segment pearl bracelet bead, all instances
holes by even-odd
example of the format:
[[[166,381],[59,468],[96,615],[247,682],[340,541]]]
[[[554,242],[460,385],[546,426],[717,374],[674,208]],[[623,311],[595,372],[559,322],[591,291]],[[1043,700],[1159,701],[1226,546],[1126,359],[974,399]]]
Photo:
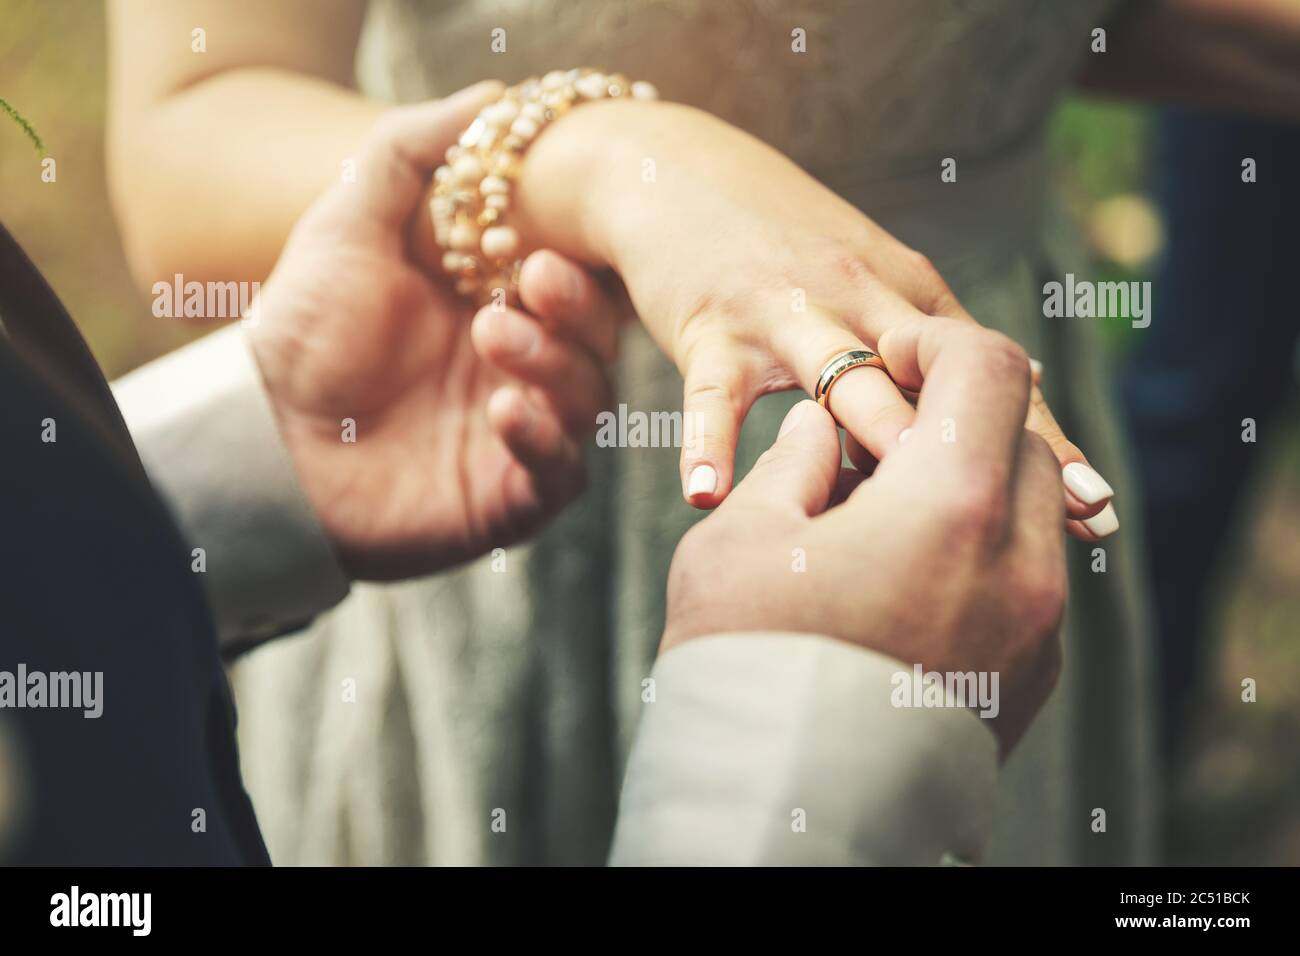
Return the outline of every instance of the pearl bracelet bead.
[[[484,231],[481,242],[481,247],[484,255],[490,259],[496,259],[512,257],[518,252],[519,238],[515,230],[509,226],[495,226]]]
[[[449,240],[450,247],[459,252],[468,252],[477,251],[480,240],[479,230],[470,224],[463,222],[458,222],[451,229]]]
[[[443,249],[442,268],[455,279],[456,292],[483,302],[497,298],[499,289],[509,299],[517,298],[521,240],[516,229],[504,222],[522,154],[543,129],[576,105],[603,98],[657,99],[656,87],[643,81],[631,83],[623,75],[588,69],[551,72],[508,89],[502,99],[483,108],[446,154],[446,164],[434,171],[434,194],[429,206],[436,240]]]

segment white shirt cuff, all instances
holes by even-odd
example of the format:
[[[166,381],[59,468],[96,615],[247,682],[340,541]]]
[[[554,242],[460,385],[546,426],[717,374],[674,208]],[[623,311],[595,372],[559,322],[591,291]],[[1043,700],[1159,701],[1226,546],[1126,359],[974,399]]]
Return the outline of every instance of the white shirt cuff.
[[[929,864],[976,861],[991,831],[997,764],[996,739],[978,716],[964,708],[904,709],[891,704],[895,674],[912,672],[901,662],[847,643],[803,633],[730,634],[690,640],[661,656],[652,671],[654,702],[647,702],[628,764],[610,864],[808,865]]]
[[[258,369],[238,325],[231,325],[135,370],[113,384],[113,390],[151,480],[172,511],[190,548],[203,548],[206,571],[201,574],[212,607],[223,651],[230,653],[298,627],[344,598],[350,584],[300,485],[290,456],[283,442]]]

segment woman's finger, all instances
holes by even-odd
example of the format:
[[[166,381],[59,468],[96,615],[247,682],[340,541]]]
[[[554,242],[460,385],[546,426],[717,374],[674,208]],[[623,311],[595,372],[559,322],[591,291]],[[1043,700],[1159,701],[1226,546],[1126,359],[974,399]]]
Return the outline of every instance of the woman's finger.
[[[607,378],[594,357],[583,348],[549,332],[527,314],[509,307],[498,310],[489,304],[475,315],[471,328],[471,338],[476,351],[485,361],[506,373],[541,390],[562,417],[566,430],[572,435],[583,438],[595,429],[597,413],[609,407],[612,395]]]
[[[911,426],[915,412],[886,372],[870,366],[861,366],[849,370],[836,379],[829,393],[827,407],[837,421],[875,460],[883,460],[898,444],[898,437]],[[800,324],[797,337],[778,344],[783,352],[794,357],[795,373],[800,383],[810,395],[814,394],[820,372],[833,357],[846,351],[869,348],[854,332],[829,316]]]
[[[1095,516],[1081,520],[1072,519],[1066,521],[1066,526],[1071,535],[1083,541],[1098,541],[1116,532],[1119,528],[1119,520],[1113,502],[1108,502]]]
[[[863,366],[844,373],[835,383],[830,393],[827,407],[842,426],[875,461],[881,461],[900,444],[900,439],[910,428],[915,417],[915,409],[901,394],[887,374],[873,367]]]
[[[683,406],[683,446],[680,464],[681,480],[685,499],[697,508],[712,508],[721,502],[731,490],[734,478],[734,463],[741,427],[755,397],[745,365],[745,346],[724,338],[691,349],[687,359]]]
[[[1114,495],[1114,490],[1101,474],[1092,468],[1079,448],[1066,438],[1046,403],[1036,384],[1031,391],[1031,399],[1025,426],[1045,439],[1058,460],[1064,485],[1067,517],[1081,521],[1094,519],[1105,509]],[[1118,529],[1118,519],[1112,521],[1108,519],[1094,523],[1096,529],[1110,528],[1106,535]]]

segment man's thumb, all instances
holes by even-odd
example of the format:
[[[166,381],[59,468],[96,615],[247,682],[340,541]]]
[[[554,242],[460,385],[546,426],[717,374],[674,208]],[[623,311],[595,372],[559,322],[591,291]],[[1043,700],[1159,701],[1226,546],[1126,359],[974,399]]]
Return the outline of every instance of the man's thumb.
[[[404,220],[414,207],[437,166],[443,163],[446,151],[474,119],[478,111],[501,96],[505,88],[500,81],[491,80],[478,83],[442,99],[393,108],[382,115],[371,130],[358,177],[364,190],[365,201],[373,213],[385,219]]]
[[[382,117],[374,130],[379,141],[387,141],[402,158],[428,175],[443,162],[446,151],[473,120],[480,109],[501,97],[505,88],[500,81],[490,80],[475,84],[441,99],[394,108]]]
[[[773,446],[761,456],[751,471],[736,487],[721,508],[735,510],[746,502],[756,505],[793,504],[810,516],[819,514],[826,509],[840,475],[841,452],[836,424],[830,413],[811,400],[802,400],[788,412]]]

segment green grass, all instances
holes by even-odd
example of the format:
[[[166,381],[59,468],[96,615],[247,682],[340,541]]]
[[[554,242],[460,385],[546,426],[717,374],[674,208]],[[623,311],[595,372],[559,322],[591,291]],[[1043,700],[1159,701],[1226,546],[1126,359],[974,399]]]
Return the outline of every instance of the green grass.
[[[14,107],[4,98],[0,96],[0,110],[9,115],[21,128],[32,142],[40,156],[44,157],[46,152],[45,144],[30,122]]]

